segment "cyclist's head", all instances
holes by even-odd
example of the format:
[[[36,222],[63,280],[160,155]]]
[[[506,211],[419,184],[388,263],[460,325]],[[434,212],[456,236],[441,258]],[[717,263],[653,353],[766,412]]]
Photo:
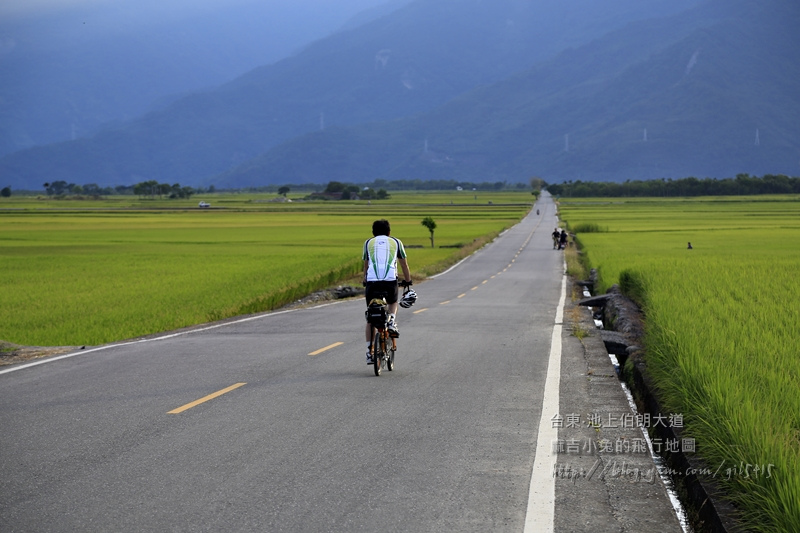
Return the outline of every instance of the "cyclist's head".
[[[373,236],[385,235],[386,236],[390,235],[390,225],[389,221],[385,219],[373,221],[372,230]]]

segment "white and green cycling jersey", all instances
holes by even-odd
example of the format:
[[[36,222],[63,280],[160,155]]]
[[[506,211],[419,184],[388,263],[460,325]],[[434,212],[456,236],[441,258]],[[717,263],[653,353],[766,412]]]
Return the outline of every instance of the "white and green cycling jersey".
[[[394,237],[380,235],[372,238],[365,241],[363,253],[363,260],[368,261],[367,277],[365,281],[392,281],[397,279],[397,258],[406,259],[406,254],[402,242]]]

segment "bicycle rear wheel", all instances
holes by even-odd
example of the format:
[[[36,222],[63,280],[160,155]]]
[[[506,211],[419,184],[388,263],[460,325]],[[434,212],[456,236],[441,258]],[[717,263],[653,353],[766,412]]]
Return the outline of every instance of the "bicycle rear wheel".
[[[381,369],[383,358],[383,346],[381,332],[377,332],[373,344],[373,353],[372,357],[375,376],[380,376],[382,368]]]

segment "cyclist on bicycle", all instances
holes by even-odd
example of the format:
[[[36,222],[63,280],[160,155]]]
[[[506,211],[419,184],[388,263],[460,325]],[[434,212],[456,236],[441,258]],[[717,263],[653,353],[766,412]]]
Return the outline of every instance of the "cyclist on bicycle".
[[[404,247],[400,240],[390,236],[390,222],[384,219],[374,221],[372,228],[373,237],[365,241],[363,249],[365,295],[367,304],[374,298],[385,295],[389,314],[388,329],[391,336],[399,337],[396,318],[398,307],[398,294],[397,263],[402,269],[404,280],[400,283],[405,286],[411,285],[411,278]],[[368,322],[366,326],[366,335],[367,349],[366,358],[368,364],[372,364],[369,348],[371,336],[371,326]]]

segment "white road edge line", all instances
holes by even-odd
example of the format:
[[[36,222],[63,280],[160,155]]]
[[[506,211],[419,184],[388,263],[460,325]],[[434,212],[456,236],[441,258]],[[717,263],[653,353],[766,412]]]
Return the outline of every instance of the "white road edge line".
[[[0,375],[56,361],[103,350],[142,343],[159,341],[174,338],[180,336],[207,331],[231,325],[238,324],[269,317],[298,311],[300,309],[290,309],[283,311],[269,312],[267,313],[227,322],[212,325],[196,329],[174,333],[152,338],[135,340],[126,342],[110,344],[53,357],[3,370],[0,370]],[[337,304],[343,302],[332,302],[311,307],[305,309],[315,309]]]
[[[558,438],[558,428],[553,428],[552,419],[559,411],[559,400],[562,345],[561,341],[563,314],[566,297],[567,278],[565,273],[562,278],[561,296],[557,307],[542,403],[541,417],[539,423],[535,457],[531,477],[524,529],[524,533],[548,533],[554,530],[555,481],[553,471],[556,455],[553,451],[553,446]]]

